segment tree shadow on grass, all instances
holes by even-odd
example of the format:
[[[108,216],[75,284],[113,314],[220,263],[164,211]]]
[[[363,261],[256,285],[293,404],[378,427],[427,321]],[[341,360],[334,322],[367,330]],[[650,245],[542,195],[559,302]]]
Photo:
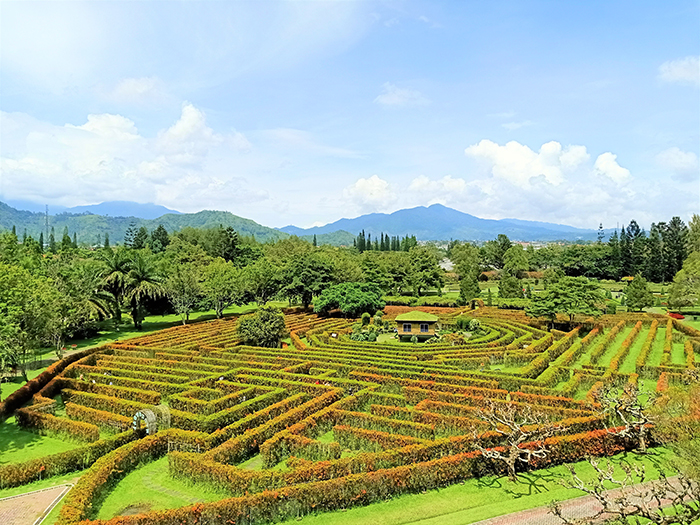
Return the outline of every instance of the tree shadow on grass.
[[[550,491],[548,485],[559,479],[559,476],[548,472],[536,471],[519,473],[517,479],[516,483],[509,482],[504,488],[504,492],[509,495],[514,499]]]
[[[0,465],[4,465],[21,461],[23,460],[16,455],[20,451],[34,448],[40,444],[43,438],[39,435],[22,429],[17,425],[12,417],[5,421],[0,423]]]

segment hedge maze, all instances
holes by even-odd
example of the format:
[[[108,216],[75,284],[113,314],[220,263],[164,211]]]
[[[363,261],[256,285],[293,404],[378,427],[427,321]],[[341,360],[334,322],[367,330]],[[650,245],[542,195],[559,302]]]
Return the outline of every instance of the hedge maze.
[[[356,343],[345,337],[353,321],[296,312],[285,315],[293,344],[277,349],[243,346],[237,338],[234,319],[178,327],[79,354],[57,365],[18,394],[27,403],[15,412],[19,426],[38,432],[65,435],[84,444],[73,450],[21,464],[0,467],[0,487],[18,486],[45,477],[90,467],[67,497],[58,522],[67,525],[91,519],[113,485],[141,463],[167,455],[171,475],[195,483],[214,484],[230,493],[231,497],[217,502],[113,519],[118,524],[262,523],[382,500],[399,493],[421,491],[489,473],[504,473],[503,466],[481,456],[475,441],[482,447],[502,447],[501,434],[487,430],[480,411],[485,404],[531,407],[561,425],[565,432],[544,441],[548,453],[524,469],[577,460],[589,455],[609,455],[635,445],[607,431],[593,394],[605,385],[639,384],[646,389],[666,389],[696,365],[700,333],[676,320],[647,314],[610,316],[587,320],[568,332],[552,331],[514,311],[481,308],[467,313],[481,320],[482,329],[462,345]],[[458,309],[440,309],[442,327],[454,324]],[[256,457],[263,468],[246,468],[246,460]],[[59,395],[66,411],[57,410]]]

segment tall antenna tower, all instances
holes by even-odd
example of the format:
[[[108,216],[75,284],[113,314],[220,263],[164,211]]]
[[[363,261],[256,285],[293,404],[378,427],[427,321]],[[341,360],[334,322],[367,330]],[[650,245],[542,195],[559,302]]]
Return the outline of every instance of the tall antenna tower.
[[[46,204],[45,209],[45,230],[46,230],[44,239],[44,243],[48,245],[49,239],[49,209],[48,204]]]

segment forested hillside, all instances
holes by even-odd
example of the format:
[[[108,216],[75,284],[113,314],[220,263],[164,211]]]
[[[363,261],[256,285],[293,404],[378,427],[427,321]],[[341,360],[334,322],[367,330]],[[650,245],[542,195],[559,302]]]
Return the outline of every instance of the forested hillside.
[[[229,212],[217,211],[203,211],[193,214],[167,214],[151,221],[134,217],[116,217],[88,214],[71,214],[65,213],[49,216],[49,226],[54,228],[56,238],[60,237],[67,226],[70,235],[77,234],[78,242],[90,245],[95,244],[102,244],[107,233],[111,243],[122,243],[127,229],[133,224],[138,228],[143,226],[152,231],[162,224],[169,232],[179,231],[186,227],[209,228],[221,225],[235,229],[241,236],[255,236],[256,240],[265,241],[286,238],[288,234],[259,224],[254,221],[236,216]],[[41,232],[45,231],[45,214],[17,210],[0,201],[0,230],[11,230],[14,225],[20,238],[26,229],[27,234],[38,239]]]

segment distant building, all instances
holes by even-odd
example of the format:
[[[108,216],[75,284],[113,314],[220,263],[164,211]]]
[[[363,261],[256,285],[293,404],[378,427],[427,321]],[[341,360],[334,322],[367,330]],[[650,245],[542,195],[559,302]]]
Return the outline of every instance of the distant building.
[[[395,320],[397,324],[397,331],[400,339],[409,339],[415,336],[420,340],[425,340],[435,335],[437,327],[438,317],[428,313],[420,311],[413,311],[407,313],[398,315]]]

